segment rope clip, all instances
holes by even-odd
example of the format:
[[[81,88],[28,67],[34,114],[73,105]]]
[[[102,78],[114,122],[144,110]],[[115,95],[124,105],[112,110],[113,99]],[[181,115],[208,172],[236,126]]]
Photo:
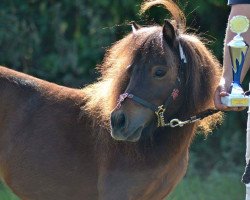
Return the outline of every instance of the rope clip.
[[[182,121],[178,119],[172,119],[168,125],[173,128],[178,126],[181,127],[190,122],[188,121],[190,120],[184,121]]]

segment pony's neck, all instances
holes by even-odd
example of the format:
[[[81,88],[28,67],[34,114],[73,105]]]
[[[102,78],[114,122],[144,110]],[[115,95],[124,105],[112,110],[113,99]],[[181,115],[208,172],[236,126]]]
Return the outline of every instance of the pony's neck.
[[[194,125],[188,125],[182,128],[160,128],[151,133],[146,133],[153,135],[153,138],[147,137],[143,139],[136,143],[128,142],[122,142],[114,140],[107,131],[101,133],[98,138],[98,152],[103,155],[102,159],[107,160],[115,162],[110,165],[116,165],[116,163],[123,163],[123,165],[134,163],[145,165],[149,168],[157,168],[157,166],[163,166],[168,165],[168,163],[176,162],[180,162],[182,160],[187,160],[186,156],[188,153],[188,149],[192,138],[194,134]]]
[[[18,117],[15,113],[20,108],[21,108],[26,99],[25,97],[28,95],[29,91],[22,88],[21,84],[25,84],[26,83],[22,80],[18,79],[18,76],[16,76],[16,73],[11,70],[6,69],[1,67],[0,74],[0,92],[1,90],[0,99],[0,119],[1,123],[4,123],[8,118],[8,116],[15,115]]]

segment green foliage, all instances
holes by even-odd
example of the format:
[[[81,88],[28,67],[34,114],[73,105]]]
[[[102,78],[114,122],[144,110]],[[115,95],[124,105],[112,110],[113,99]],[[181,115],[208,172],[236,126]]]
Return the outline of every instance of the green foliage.
[[[219,172],[236,173],[243,173],[245,165],[245,136],[246,124],[247,118],[246,113],[227,113],[223,125],[219,127],[211,134],[206,137],[204,135],[200,134],[196,137],[191,147],[190,160],[190,168],[195,169],[193,175],[198,174],[205,177],[215,170]]]
[[[97,74],[93,69],[102,59],[106,48],[125,34],[130,31],[129,22],[133,20],[143,24],[151,24],[152,20],[161,23],[167,15],[165,10],[157,8],[147,13],[147,15],[142,17],[138,15],[139,7],[141,1],[123,0],[102,0],[92,1],[88,0],[82,1],[78,0],[74,1],[69,0],[55,1],[21,0],[8,1],[8,0],[1,1],[0,16],[0,45],[1,49],[0,54],[0,64],[31,74],[50,81],[72,86],[81,86],[96,78]],[[227,6],[221,1],[196,1],[188,3],[181,1],[180,2],[188,18],[188,23],[193,28],[197,29],[213,40],[217,39],[216,43],[211,46],[216,54],[221,58],[222,42],[226,23],[227,11]],[[211,10],[215,10],[213,16],[208,17]]]
[[[1,48],[0,63],[24,72],[32,74],[44,79],[68,85],[75,85],[79,86],[93,79],[95,76],[93,69],[97,63],[100,63],[106,47],[116,40],[119,34],[119,30],[115,25],[125,21],[125,17],[129,16],[134,18],[136,14],[136,7],[132,1],[82,1],[78,0],[74,1],[69,0],[57,1],[47,1],[25,0],[7,1],[1,2],[0,16],[1,14],[0,22],[1,26],[0,41]],[[124,10],[128,10],[125,16]]]

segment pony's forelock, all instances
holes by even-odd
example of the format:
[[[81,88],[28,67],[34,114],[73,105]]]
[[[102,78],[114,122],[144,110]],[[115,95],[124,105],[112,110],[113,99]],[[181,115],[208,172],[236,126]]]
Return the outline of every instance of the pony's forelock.
[[[117,100],[119,96],[126,88],[129,79],[127,70],[134,58],[136,52],[150,35],[160,30],[160,26],[150,27],[144,28],[136,33],[137,34],[131,33],[129,34],[121,40],[112,45],[110,49],[106,52],[103,63],[97,68],[101,74],[101,76],[97,82],[88,86],[82,89],[85,95],[86,104],[83,109],[88,111],[88,113],[100,119],[107,125],[109,124],[109,120],[110,114],[117,104]]]

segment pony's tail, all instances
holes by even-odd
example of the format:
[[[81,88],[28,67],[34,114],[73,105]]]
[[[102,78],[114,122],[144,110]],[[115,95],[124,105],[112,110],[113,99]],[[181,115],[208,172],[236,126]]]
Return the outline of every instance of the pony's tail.
[[[162,6],[171,13],[171,14],[173,18],[176,22],[177,28],[180,29],[185,30],[186,26],[186,19],[184,14],[176,3],[171,0],[146,0],[142,3],[141,7],[140,14],[142,14],[149,9],[154,6],[158,5]]]

